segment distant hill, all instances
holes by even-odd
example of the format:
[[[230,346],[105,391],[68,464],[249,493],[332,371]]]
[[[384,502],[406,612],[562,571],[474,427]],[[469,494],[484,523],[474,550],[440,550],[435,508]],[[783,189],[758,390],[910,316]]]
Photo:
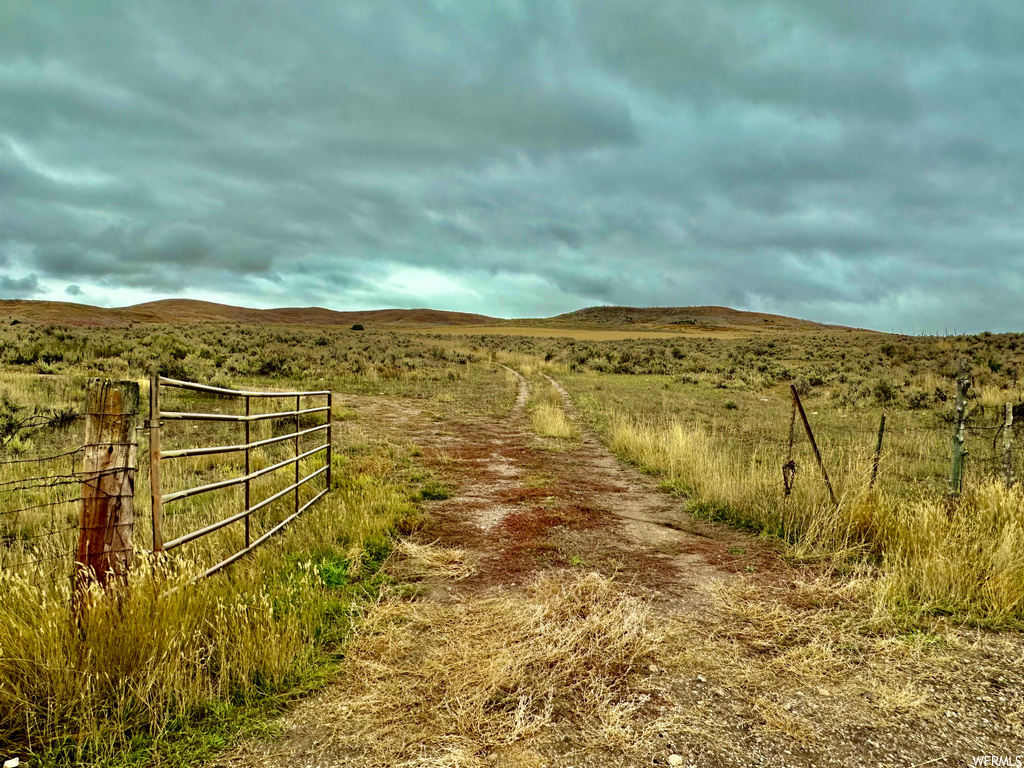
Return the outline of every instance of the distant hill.
[[[660,328],[676,328],[690,326],[705,328],[767,328],[791,330],[807,330],[833,328],[837,327],[780,315],[743,311],[720,306],[662,307],[651,307],[595,306],[552,317],[549,321],[561,323],[618,326],[641,325]]]
[[[507,320],[477,314],[428,309],[386,309],[362,311],[336,311],[320,307],[255,309],[187,299],[167,299],[118,308],[107,308],[63,302],[20,300],[0,300],[0,320],[86,326],[121,326],[144,323],[190,324],[199,323],[289,324],[310,325],[422,326],[426,327],[463,326],[511,327],[516,326],[630,328],[679,331],[691,327],[702,329],[746,329],[812,330],[838,327],[776,315],[741,311],[719,306],[684,307],[651,307],[645,308],[610,306],[590,307],[550,318]]]
[[[7,320],[97,326],[119,326],[135,323],[222,323],[328,325],[381,324],[471,325],[503,322],[483,315],[427,309],[388,309],[361,311],[336,311],[318,307],[300,308],[254,309],[187,299],[168,299],[119,308],[106,308],[63,302],[19,300],[0,300],[0,316]]]

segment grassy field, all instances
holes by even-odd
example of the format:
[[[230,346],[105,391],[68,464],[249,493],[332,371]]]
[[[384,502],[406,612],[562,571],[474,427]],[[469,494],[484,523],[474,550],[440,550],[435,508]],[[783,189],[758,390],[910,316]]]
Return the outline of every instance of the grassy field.
[[[333,329],[270,329],[258,334],[240,326],[219,327],[80,330],[24,325],[8,327],[0,344],[0,546],[0,754],[32,754],[39,764],[144,765],[152,762],[193,763],[223,746],[239,731],[258,726],[290,700],[329,679],[346,646],[351,626],[387,579],[379,572],[397,537],[419,525],[418,500],[438,495],[439,482],[416,466],[416,445],[390,443],[375,436],[370,425],[344,429],[356,415],[337,397],[333,491],[280,536],[218,576],[182,590],[181,585],[242,546],[242,526],[237,523],[180,548],[158,563],[139,556],[117,601],[90,600],[77,623],[69,619],[71,559],[77,539],[80,452],[41,463],[31,460],[75,451],[82,442],[81,405],[90,375],[142,379],[151,360],[168,375],[226,386],[279,389],[317,389],[411,397],[441,418],[469,412],[503,414],[510,404],[514,386],[467,355],[443,345],[422,345],[391,334],[365,335]],[[186,499],[166,507],[164,536],[167,541],[243,508],[240,486]],[[164,461],[165,493],[243,474],[241,453]],[[166,422],[163,448],[243,442],[239,424]],[[162,393],[164,410],[236,412],[241,402],[168,388]],[[147,452],[144,437],[139,454],[135,539],[137,550],[151,546]],[[252,516],[253,538],[290,514],[290,496]],[[253,500],[265,498],[293,481],[288,470],[253,481]],[[289,441],[254,451],[252,470],[288,457],[294,448]],[[271,419],[253,424],[254,441],[290,428]],[[323,487],[322,477],[303,489],[303,502]],[[323,442],[321,433],[302,438],[302,451]],[[280,401],[253,401],[254,412],[280,407]],[[303,475],[320,465],[315,457],[304,462]]]
[[[337,431],[333,493],[285,534],[223,576],[159,597],[239,546],[240,528],[229,527],[156,566],[142,557],[118,603],[96,601],[75,624],[69,620],[69,558],[78,534],[75,484],[31,486],[36,475],[73,475],[80,455],[37,464],[27,460],[76,450],[81,441],[80,406],[88,376],[141,379],[155,362],[166,375],[231,387],[333,389],[339,422],[357,418],[345,405],[344,393],[409,399],[440,421],[507,415],[518,384],[494,365],[502,362],[528,376],[533,394],[527,408],[532,428],[556,450],[589,428],[625,459],[656,477],[688,513],[720,520],[779,539],[794,562],[826,563],[835,578],[855,577],[876,617],[911,627],[942,620],[1000,629],[1024,627],[1024,498],[1019,481],[1011,490],[1000,485],[1002,433],[996,428],[1004,402],[1021,403],[1022,335],[922,338],[827,330],[722,336],[642,336],[623,328],[572,336],[458,329],[458,334],[228,324],[78,328],[22,323],[0,328],[0,544],[0,751],[33,753],[41,763],[139,764],[195,761],[328,677],[346,646],[349,628],[384,580],[379,568],[399,535],[417,526],[419,499],[432,495],[436,480],[418,466],[416,445],[381,442],[370,424]],[[972,377],[965,494],[953,502],[946,497],[955,369],[960,358],[970,361]],[[800,391],[840,503],[831,505],[806,441],[798,431],[794,493],[783,494],[781,467],[787,456],[791,383]],[[242,508],[238,489],[183,502],[168,513],[166,539]],[[180,459],[164,476],[173,490],[241,473],[239,459]],[[167,447],[238,440],[238,425],[205,425],[198,431],[167,429]],[[236,406],[179,392],[165,406],[204,410]],[[888,424],[878,479],[869,487],[878,422],[884,410]],[[254,521],[258,534],[288,512],[284,504]],[[147,507],[139,504],[136,543],[148,544]],[[577,419],[544,377],[549,374],[568,390]],[[259,456],[256,468],[287,456],[288,447],[277,446]],[[148,497],[144,442],[138,477],[138,498]],[[1024,477],[1020,431],[1015,431],[1015,476]],[[258,495],[271,494],[288,481],[281,477],[259,484]],[[266,422],[253,438],[273,435],[275,424]]]
[[[456,337],[501,335],[543,339],[563,339],[598,342],[632,340],[667,340],[684,337],[699,338],[745,338],[758,334],[758,330],[697,327],[683,327],[661,330],[581,327],[567,328],[554,326],[514,325],[510,324],[498,326],[475,325],[407,327],[404,332],[436,336],[452,336]]]

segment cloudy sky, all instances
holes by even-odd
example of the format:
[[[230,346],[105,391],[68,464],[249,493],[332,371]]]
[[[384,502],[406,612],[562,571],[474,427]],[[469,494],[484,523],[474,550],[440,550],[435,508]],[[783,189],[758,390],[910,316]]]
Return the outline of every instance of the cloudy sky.
[[[728,0],[547,0],[512,2],[74,2],[6,0],[0,4],[0,298],[47,298],[115,306],[176,295],[261,307],[319,305],[340,309],[429,306],[507,316],[545,316],[590,305],[724,305],[906,333],[1024,329],[1024,4],[1016,0]]]

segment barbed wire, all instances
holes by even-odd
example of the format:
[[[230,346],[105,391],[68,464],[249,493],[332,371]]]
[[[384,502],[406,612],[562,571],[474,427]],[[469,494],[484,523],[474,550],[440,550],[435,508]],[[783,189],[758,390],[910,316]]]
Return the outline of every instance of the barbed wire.
[[[24,535],[19,535],[16,540],[17,542],[34,540],[51,536],[55,536],[61,533],[73,530],[78,531],[80,525],[76,524],[55,529],[50,529],[42,533],[23,536]]]
[[[84,446],[62,453],[49,456],[31,458],[4,460],[0,460],[0,466],[4,466],[29,463],[39,463],[77,455],[84,452]]]
[[[69,553],[62,555],[33,559],[33,560],[16,562],[14,563],[4,563],[0,564],[0,569],[12,569],[30,566],[48,562],[55,562],[72,561],[74,557],[74,553]]]
[[[77,497],[42,503],[16,509],[6,510],[0,510],[0,517],[19,514],[25,512],[45,508],[80,502],[83,500],[81,496],[75,496]]]
[[[123,471],[119,468],[86,472],[82,471],[58,475],[47,475],[16,479],[0,482],[0,493],[12,493],[22,490],[31,490],[41,488],[84,483],[107,476],[119,474]],[[4,486],[20,486],[5,491]]]

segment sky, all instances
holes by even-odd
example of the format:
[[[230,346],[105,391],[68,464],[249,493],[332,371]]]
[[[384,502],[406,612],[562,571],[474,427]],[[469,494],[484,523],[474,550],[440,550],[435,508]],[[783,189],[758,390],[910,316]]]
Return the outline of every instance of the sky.
[[[114,307],[173,296],[259,307],[319,305],[339,309],[429,306],[506,317],[542,317],[594,305],[674,306],[720,305],[887,331],[927,333],[1024,330],[1024,4],[1016,0],[708,0],[645,0],[214,2],[4,0],[0,5],[0,298],[53,299]]]

